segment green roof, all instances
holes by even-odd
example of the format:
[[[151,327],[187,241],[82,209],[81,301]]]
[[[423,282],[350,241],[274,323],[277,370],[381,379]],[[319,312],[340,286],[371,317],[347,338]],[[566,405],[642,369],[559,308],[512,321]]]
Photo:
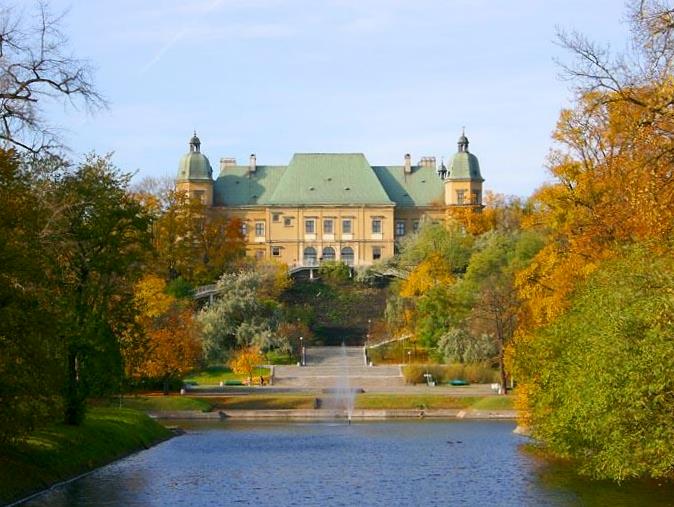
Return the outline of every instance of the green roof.
[[[418,207],[444,204],[444,183],[433,167],[412,166],[412,173],[405,173],[403,166],[370,166],[363,154],[295,154],[288,166],[257,166],[255,172],[250,173],[248,165],[225,166],[214,183],[214,205],[219,206],[261,206],[360,205],[395,205],[401,207]]]
[[[453,180],[459,180],[463,179],[484,181],[481,175],[479,164],[477,157],[468,151],[459,151],[454,156],[449,171],[448,179]]]
[[[230,166],[223,169],[214,183],[214,205],[219,206],[238,206],[264,204],[268,202],[287,166],[257,166],[255,172],[249,174],[249,166],[245,166]]]
[[[270,197],[263,200],[265,204],[276,205],[394,205],[363,154],[359,153],[346,154],[320,153],[295,154]]]
[[[433,167],[412,166],[412,173],[406,174],[403,166],[373,166],[374,171],[390,198],[400,207],[409,207],[430,206],[444,203],[444,183]]]

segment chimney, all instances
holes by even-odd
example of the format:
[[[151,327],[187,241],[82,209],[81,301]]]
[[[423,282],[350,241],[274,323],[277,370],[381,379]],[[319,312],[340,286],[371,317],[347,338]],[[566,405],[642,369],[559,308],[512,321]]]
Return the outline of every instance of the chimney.
[[[221,171],[229,167],[233,167],[236,166],[236,159],[232,157],[225,157],[220,159],[220,167]]]
[[[256,156],[255,154],[251,154],[250,156],[249,167],[249,172],[254,173],[256,170]]]
[[[423,157],[422,157],[418,164],[421,167],[426,167],[435,169],[436,167],[436,158],[433,156],[425,156]]]
[[[411,156],[408,152],[404,157],[404,173],[407,174],[411,174],[412,172],[411,160]]]

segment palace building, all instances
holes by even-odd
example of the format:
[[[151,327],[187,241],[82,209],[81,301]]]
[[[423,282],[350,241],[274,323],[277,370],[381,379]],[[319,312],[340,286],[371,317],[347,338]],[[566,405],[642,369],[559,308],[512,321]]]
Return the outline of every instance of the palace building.
[[[248,254],[259,258],[280,260],[292,267],[312,267],[329,260],[337,260],[356,267],[369,265],[378,260],[392,256],[397,241],[416,231],[424,220],[442,220],[451,207],[482,208],[482,178],[477,157],[468,151],[469,141],[463,133],[458,141],[458,150],[452,157],[448,168],[442,163],[437,166],[435,157],[424,157],[416,164],[412,164],[411,155],[405,154],[402,165],[371,166],[363,153],[296,153],[287,165],[260,165],[253,153],[247,165],[238,165],[234,158],[221,158],[219,173],[215,179],[209,160],[201,151],[201,144],[196,132],[189,142],[189,151],[180,160],[176,187],[203,202],[212,212],[223,213],[241,221]]]

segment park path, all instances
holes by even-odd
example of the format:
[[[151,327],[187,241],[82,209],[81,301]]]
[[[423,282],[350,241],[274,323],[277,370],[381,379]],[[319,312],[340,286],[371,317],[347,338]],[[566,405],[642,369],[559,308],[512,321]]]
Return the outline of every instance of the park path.
[[[342,386],[346,383],[350,388],[361,388],[367,390],[404,386],[404,381],[398,365],[366,366],[363,347],[306,347],[306,366],[275,366],[274,379],[274,386],[298,388],[317,388],[322,389]]]

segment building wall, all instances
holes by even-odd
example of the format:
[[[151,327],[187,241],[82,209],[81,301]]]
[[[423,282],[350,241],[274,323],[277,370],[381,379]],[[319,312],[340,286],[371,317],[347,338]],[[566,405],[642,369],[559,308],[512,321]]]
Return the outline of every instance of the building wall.
[[[445,180],[445,203],[450,206],[481,205],[482,203],[482,182],[473,180]],[[459,197],[459,192],[463,192],[463,202],[460,202]],[[474,193],[477,193],[477,199],[474,198]]]
[[[305,249],[314,248],[317,262],[325,257],[325,249],[329,247],[334,249],[334,260],[342,260],[343,248],[351,248],[353,252],[353,265],[360,266],[371,265],[376,259],[376,253],[382,259],[390,257],[394,254],[394,206],[342,207],[326,207],[273,207],[213,208],[241,221],[244,226],[247,254],[261,258],[278,260],[291,266],[304,264],[311,261],[311,258],[305,259]],[[380,223],[380,232],[373,232],[373,222],[376,218]],[[313,223],[313,233],[307,231],[307,220]],[[351,232],[346,231],[344,221],[349,221]],[[329,226],[327,221],[331,222],[332,233]]]
[[[176,186],[177,190],[181,192],[186,192],[190,198],[199,198],[204,205],[209,207],[213,205],[213,186],[211,182],[205,181],[179,181]]]

